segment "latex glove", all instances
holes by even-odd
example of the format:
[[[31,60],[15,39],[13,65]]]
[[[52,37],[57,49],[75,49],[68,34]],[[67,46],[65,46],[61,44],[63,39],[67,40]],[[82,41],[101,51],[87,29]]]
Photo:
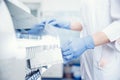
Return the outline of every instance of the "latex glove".
[[[62,48],[62,52],[64,60],[65,64],[66,63],[80,56],[82,53],[88,49],[93,49],[94,48],[94,44],[93,39],[91,36],[86,36],[88,37],[80,38],[74,38],[74,39],[67,42]]]

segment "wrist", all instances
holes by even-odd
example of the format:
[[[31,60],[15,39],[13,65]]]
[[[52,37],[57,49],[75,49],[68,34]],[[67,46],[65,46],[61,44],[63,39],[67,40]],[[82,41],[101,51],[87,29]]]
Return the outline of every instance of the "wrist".
[[[111,42],[110,41],[104,32],[98,32],[94,34],[93,35],[93,39],[96,47],[97,46],[104,44]]]
[[[81,31],[82,30],[82,26],[80,22],[72,22],[70,25],[71,30]]]
[[[68,22],[64,24],[63,27],[65,29],[71,30],[71,24],[72,23]],[[62,27],[61,26],[61,28],[62,28]]]
[[[87,49],[94,49],[95,46],[94,41],[92,36],[88,36],[83,39],[86,45],[85,45]]]

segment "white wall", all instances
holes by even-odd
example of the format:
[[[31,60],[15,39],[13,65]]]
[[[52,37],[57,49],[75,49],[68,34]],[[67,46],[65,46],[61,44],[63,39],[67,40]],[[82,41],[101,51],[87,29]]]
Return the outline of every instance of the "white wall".
[[[80,0],[18,0],[23,2],[26,3],[41,3],[42,5],[42,10],[45,11],[78,11],[80,6]]]
[[[42,7],[43,11],[78,11],[80,6],[79,3],[80,5],[80,0],[41,0],[42,4]]]
[[[28,2],[31,3],[38,3],[42,1],[40,0],[18,0],[20,1],[28,3]]]

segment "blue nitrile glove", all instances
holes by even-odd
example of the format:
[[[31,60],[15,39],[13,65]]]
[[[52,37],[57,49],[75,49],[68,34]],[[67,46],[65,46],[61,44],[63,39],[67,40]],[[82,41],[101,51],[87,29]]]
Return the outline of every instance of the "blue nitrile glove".
[[[28,34],[37,35],[39,35],[42,30],[44,29],[45,25],[49,24],[50,25],[51,25],[55,27],[61,28],[70,29],[70,24],[71,23],[62,21],[52,18],[54,19],[49,19],[41,21],[41,23],[36,25],[30,30],[29,29]]]
[[[73,40],[69,41],[62,47],[62,51],[64,62],[66,63],[80,56],[82,53],[88,49],[93,49],[95,47],[94,42],[92,36],[86,36],[88,37],[80,38],[74,38]]]
[[[42,32],[40,31],[43,31],[44,27],[45,29],[46,24],[49,24],[55,20],[53,19],[49,19],[47,20],[42,20],[38,25],[37,23],[34,27],[33,25],[33,29],[32,27],[28,32],[28,34],[34,35],[38,35]]]
[[[56,27],[66,29],[70,29],[70,22],[66,22],[62,20],[56,19],[52,19],[48,21],[48,23]]]
[[[46,23],[42,22],[41,23],[36,25],[28,31],[28,34],[33,35],[39,35],[41,32],[41,30],[42,32],[45,26],[45,24]]]
[[[49,24],[55,27],[67,29],[70,29],[70,22],[66,22],[62,20],[53,18],[49,18],[51,19],[44,20],[43,23],[45,24]]]

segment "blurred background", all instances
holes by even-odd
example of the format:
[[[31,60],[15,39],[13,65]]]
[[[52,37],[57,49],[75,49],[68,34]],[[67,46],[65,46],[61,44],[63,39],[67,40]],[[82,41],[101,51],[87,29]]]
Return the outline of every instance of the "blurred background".
[[[80,10],[79,12],[80,6],[80,0],[19,0],[22,2],[27,6],[28,6],[31,12],[31,14],[32,14],[40,19],[45,18],[55,17],[56,18],[60,18],[64,20],[71,21],[80,21],[79,15],[80,17]],[[42,80],[81,80],[80,77],[80,67],[79,58],[75,60],[70,62],[71,63],[65,64],[58,64],[54,65],[45,72],[42,75]],[[61,44],[62,44],[68,39],[72,36],[73,37],[78,37],[80,34],[81,33],[72,31],[68,32],[70,31],[65,31],[64,33],[59,31],[61,39]],[[65,36],[62,36],[63,35]]]

